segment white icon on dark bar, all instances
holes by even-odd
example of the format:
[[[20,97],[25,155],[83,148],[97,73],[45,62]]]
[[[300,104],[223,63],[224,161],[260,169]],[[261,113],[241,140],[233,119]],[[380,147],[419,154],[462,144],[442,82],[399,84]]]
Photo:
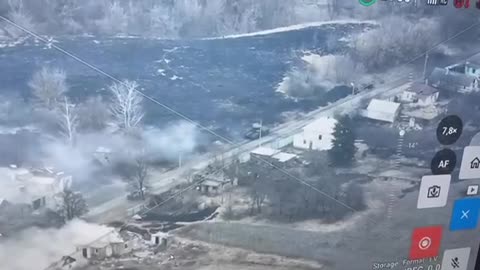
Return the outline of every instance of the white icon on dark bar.
[[[446,5],[448,4],[448,0],[427,0],[427,5]]]

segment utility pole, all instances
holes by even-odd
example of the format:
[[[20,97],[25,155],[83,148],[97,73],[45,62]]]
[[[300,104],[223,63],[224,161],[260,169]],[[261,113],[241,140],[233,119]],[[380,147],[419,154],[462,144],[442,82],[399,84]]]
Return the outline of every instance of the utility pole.
[[[179,165],[178,165],[180,169],[182,166],[182,155],[183,154],[179,153],[179,157],[178,162]]]
[[[426,83],[427,75],[426,76],[427,70],[427,68],[429,56],[428,51],[427,51],[425,55],[424,69],[423,74],[423,79],[424,83]]]
[[[261,145],[262,134],[263,124],[263,120],[260,120],[260,124],[259,137],[259,148]]]

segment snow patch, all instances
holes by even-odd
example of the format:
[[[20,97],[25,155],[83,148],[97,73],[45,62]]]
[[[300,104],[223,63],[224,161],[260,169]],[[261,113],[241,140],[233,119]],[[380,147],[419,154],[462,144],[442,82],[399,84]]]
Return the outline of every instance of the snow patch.
[[[277,28],[266,30],[248,33],[231,35],[228,35],[220,37],[216,37],[204,38],[203,40],[229,39],[233,39],[237,38],[259,36],[273,34],[278,33],[294,31],[309,28],[323,26],[334,25],[357,24],[366,24],[375,25],[379,24],[375,21],[369,20],[336,20],[332,21],[325,21],[306,23]]]
[[[37,130],[36,128],[32,126],[16,127],[12,127],[0,126],[0,134],[5,135],[10,134],[8,135],[13,135],[18,133],[22,131],[36,132]]]
[[[165,69],[159,69],[158,68],[157,73],[163,76],[166,76],[165,71]]]

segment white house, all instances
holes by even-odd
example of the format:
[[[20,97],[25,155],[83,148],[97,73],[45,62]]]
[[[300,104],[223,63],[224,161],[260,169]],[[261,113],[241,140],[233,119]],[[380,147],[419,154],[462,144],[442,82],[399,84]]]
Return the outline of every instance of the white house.
[[[58,206],[58,197],[65,189],[70,187],[72,183],[72,177],[64,174],[63,172],[55,172],[50,168],[34,169],[28,170],[24,168],[18,168],[13,165],[9,168],[0,168],[0,176],[2,180],[0,184],[0,200],[5,200],[12,204],[27,205],[34,210],[44,209],[42,208],[56,209]]]
[[[303,149],[320,150],[318,151],[328,150],[332,148],[333,133],[337,120],[333,118],[329,117],[323,117],[316,120],[304,127],[302,133],[296,134],[293,140],[293,146],[297,148]]]
[[[437,101],[439,97],[439,92],[437,89],[430,86],[426,84],[420,83],[414,83],[400,95],[400,101],[410,103],[415,103],[421,106],[427,106],[434,105]]]
[[[452,66],[445,68],[435,68],[432,72],[428,79],[428,84],[429,84],[438,89],[453,92],[465,93],[476,92],[480,91],[480,87],[479,78],[474,74],[478,71],[476,69],[474,73],[471,69],[465,70],[465,67],[461,66]]]
[[[363,111],[363,116],[370,119],[385,122],[393,123],[397,117],[400,111],[400,104],[395,102],[388,101],[376,99],[372,99],[368,106],[366,110]]]
[[[87,259],[104,259],[110,257],[116,256],[120,256],[128,253],[132,251],[132,244],[128,241],[124,240],[120,234],[115,228],[111,228],[109,232],[95,241],[86,245],[77,246],[77,251],[80,251],[83,257]]]

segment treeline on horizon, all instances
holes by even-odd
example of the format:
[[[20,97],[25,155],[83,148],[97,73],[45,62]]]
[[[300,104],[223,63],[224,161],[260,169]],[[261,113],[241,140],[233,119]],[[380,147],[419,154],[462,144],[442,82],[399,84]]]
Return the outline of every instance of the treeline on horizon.
[[[431,9],[421,3],[416,7],[402,3],[380,3],[368,8],[362,6],[356,1],[318,0],[162,0],[0,0],[0,14],[24,27],[44,35],[74,35],[83,34],[106,35],[135,35],[159,38],[175,38],[215,36],[256,31],[300,23],[338,19],[378,19],[401,16],[410,21],[417,22],[421,18],[438,17],[446,35],[455,31],[478,19],[479,10],[473,9],[459,11],[452,7]],[[0,26],[0,38],[16,38],[24,33],[1,21]]]

